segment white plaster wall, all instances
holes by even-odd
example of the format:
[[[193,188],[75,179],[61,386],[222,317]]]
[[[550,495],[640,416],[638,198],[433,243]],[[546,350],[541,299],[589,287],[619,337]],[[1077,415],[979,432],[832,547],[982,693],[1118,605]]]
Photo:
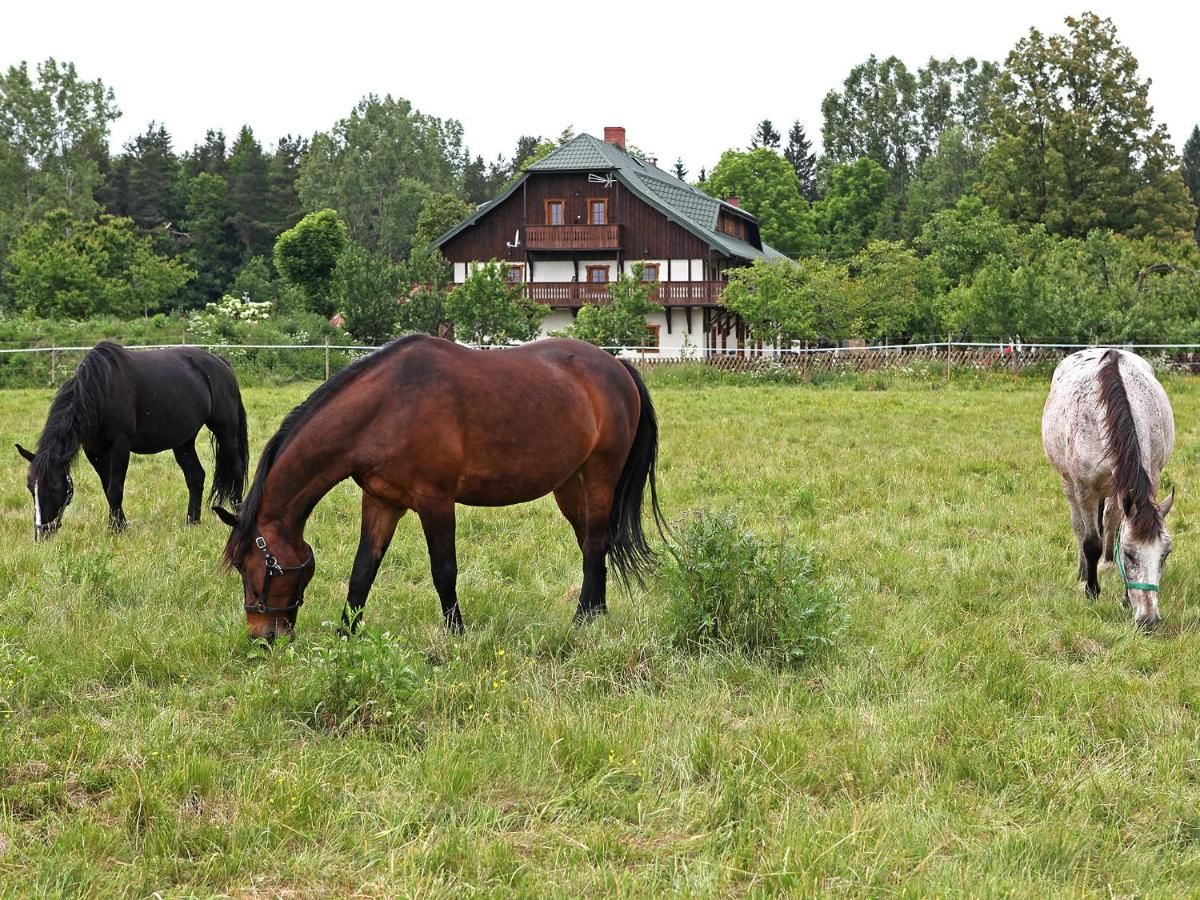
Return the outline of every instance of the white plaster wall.
[[[551,336],[554,332],[562,330],[573,323],[574,318],[570,311],[566,310],[553,310],[547,315],[543,319],[540,326],[539,338]]]
[[[535,260],[532,267],[533,271],[531,280],[535,282],[569,282],[573,280],[575,273],[573,262],[566,260],[551,260],[545,261]],[[582,277],[585,271],[581,266],[580,273]],[[526,270],[526,277],[529,277],[528,264]]]

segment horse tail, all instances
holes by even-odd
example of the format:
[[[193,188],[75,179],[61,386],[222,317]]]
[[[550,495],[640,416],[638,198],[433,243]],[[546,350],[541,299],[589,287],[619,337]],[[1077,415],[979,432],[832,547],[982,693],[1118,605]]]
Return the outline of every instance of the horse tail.
[[[236,508],[243,498],[249,465],[249,449],[247,417],[237,381],[229,367],[229,379],[233,402],[236,406],[236,421],[215,429],[210,429],[212,434],[215,468],[209,499],[209,506],[222,506],[228,501]],[[228,362],[222,359],[222,363],[229,366]]]
[[[657,530],[665,538],[665,525],[658,499],[655,474],[658,448],[658,428],[655,410],[646,386],[637,369],[626,361],[621,360],[635,383],[640,401],[640,414],[633,443],[616,487],[607,535],[608,553],[622,581],[628,586],[631,578],[641,584],[646,574],[656,561],[656,555],[649,545],[643,528],[642,515],[645,489],[649,484],[652,512]]]

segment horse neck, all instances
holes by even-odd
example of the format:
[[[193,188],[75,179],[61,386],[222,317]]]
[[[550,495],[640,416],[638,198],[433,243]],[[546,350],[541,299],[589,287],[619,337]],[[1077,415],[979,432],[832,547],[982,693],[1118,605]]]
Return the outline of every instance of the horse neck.
[[[346,438],[313,433],[295,436],[281,452],[265,481],[257,518],[258,528],[269,544],[274,537],[284,546],[292,546],[301,556],[306,523],[317,503],[337,484],[353,474],[344,444]]]

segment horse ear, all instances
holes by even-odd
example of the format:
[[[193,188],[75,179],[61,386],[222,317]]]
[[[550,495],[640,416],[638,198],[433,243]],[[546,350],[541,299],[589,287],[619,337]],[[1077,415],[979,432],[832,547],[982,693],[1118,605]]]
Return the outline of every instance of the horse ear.
[[[212,510],[222,522],[232,528],[236,527],[238,523],[238,519],[237,515],[219,506],[213,506]]]
[[[15,446],[21,456],[28,461],[32,462],[36,455],[18,443],[16,443]]]
[[[1169,496],[1159,507],[1160,514],[1165,518],[1172,508],[1175,497],[1175,490],[1173,488]]]

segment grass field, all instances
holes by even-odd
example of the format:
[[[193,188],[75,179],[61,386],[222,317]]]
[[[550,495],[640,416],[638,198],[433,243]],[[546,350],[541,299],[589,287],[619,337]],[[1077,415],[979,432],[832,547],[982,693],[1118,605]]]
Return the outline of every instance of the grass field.
[[[213,517],[186,529],[183,480],[169,455],[134,460],[128,482],[129,532],[109,535],[98,482],[84,465],[61,534],[35,547],[22,461],[8,450],[0,503],[0,896],[35,895],[663,895],[1194,894],[1200,881],[1200,569],[1190,514],[1200,459],[1200,382],[1169,381],[1179,436],[1167,479],[1179,488],[1158,633],[1136,633],[1108,574],[1101,601],[1088,602],[1074,584],[1075,552],[1065,501],[1040,448],[1039,423],[1046,379],[829,386],[694,384],[667,375],[650,379],[662,426],[660,489],[669,518],[733,505],[750,528],[811,544],[851,612],[837,650],[807,668],[786,672],[734,655],[686,655],[663,637],[661,585],[632,596],[613,590],[608,618],[582,630],[571,626],[579,554],[551,499],[504,510],[460,510],[460,589],[468,635],[445,635],[416,519],[403,519],[366,611],[367,635],[349,644],[333,637],[358,533],[358,490],[343,484],[319,506],[309,533],[319,566],[293,642],[265,652],[246,641],[238,578],[217,564],[226,531]],[[51,395],[47,391],[0,392],[3,443],[34,442]],[[313,385],[246,391],[255,456],[278,421]]]

